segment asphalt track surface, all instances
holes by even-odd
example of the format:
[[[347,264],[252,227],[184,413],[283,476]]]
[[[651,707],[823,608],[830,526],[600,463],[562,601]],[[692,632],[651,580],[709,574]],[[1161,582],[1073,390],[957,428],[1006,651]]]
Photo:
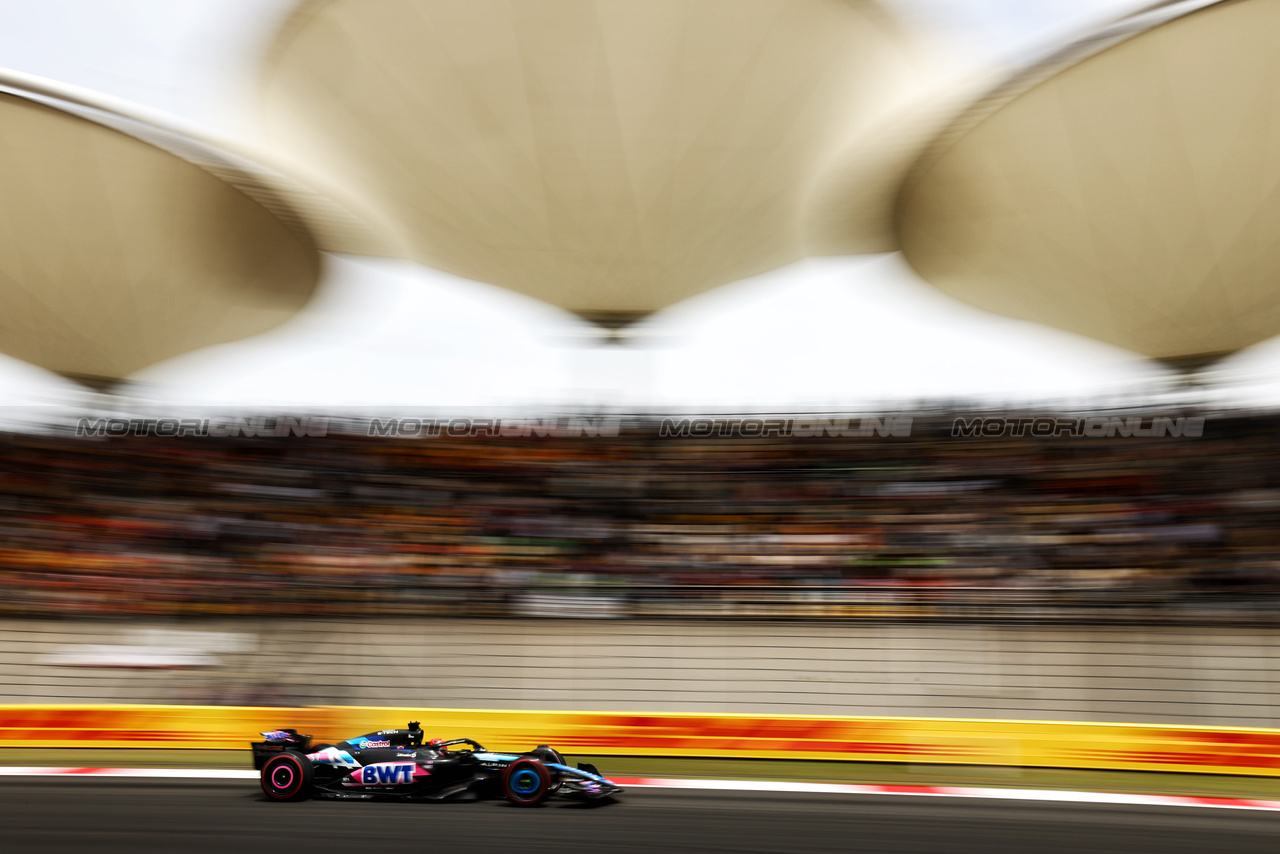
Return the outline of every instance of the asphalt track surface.
[[[615,852],[704,852],[750,854],[762,852],[1030,852],[1037,854],[1064,852],[1153,852],[1280,852],[1280,813],[1224,809],[1126,806],[923,797],[746,793],[656,789],[628,791],[611,804],[588,806],[558,801],[539,808],[517,808],[504,802],[448,803],[321,801],[279,804],[266,801],[254,781],[208,783],[171,780],[13,778],[0,781],[0,833],[5,850],[53,852],[318,852],[387,851],[480,852],[563,852],[576,849]]]

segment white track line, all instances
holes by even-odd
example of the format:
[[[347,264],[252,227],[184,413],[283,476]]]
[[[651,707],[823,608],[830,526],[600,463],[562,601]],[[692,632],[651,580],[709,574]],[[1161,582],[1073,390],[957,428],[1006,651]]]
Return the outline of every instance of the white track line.
[[[259,771],[243,769],[144,768],[81,768],[0,766],[0,776],[58,776],[103,777],[166,778],[210,779],[259,779]]]
[[[1155,806],[1203,807],[1275,811],[1280,810],[1280,801],[1211,797],[1032,789],[929,786],[919,785],[881,785],[758,781],[612,778],[620,785],[630,788],[676,788],[727,791],[784,792],[826,794],[832,793],[1016,800]]]
[[[1033,789],[907,785],[891,785],[697,779],[635,778],[613,778],[620,785],[627,788],[671,788],[722,791],[915,796],[1153,806],[1163,806],[1280,811],[1280,801],[1214,797]],[[222,780],[258,780],[259,772],[247,769],[133,768],[77,768],[21,766],[0,766],[0,776],[109,777]]]

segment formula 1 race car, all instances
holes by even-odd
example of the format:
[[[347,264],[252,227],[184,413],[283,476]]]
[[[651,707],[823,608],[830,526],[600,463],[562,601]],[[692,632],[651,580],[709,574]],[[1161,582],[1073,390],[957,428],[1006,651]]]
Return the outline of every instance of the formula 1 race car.
[[[490,752],[472,739],[422,741],[425,734],[416,720],[405,729],[390,729],[352,738],[334,745],[311,745],[311,737],[289,728],[262,733],[265,741],[252,743],[255,769],[260,770],[262,789],[271,800],[298,800],[310,797],[351,798],[389,798],[435,800],[494,798],[502,797],[519,806],[536,806],[552,794],[587,799],[606,798],[623,790],[587,763],[572,768],[561,754],[545,745],[520,755]]]

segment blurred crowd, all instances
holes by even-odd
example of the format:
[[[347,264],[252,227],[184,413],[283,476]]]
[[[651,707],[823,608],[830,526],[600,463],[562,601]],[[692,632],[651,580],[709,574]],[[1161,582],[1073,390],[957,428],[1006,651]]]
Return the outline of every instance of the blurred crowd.
[[[950,417],[916,418],[910,437],[662,437],[653,425],[628,426],[617,437],[375,437],[331,434],[322,438],[74,437],[0,433],[0,611],[25,615],[214,614],[300,615],[465,613],[674,614],[813,616],[983,613],[983,607],[1192,609],[1215,603],[1257,609],[1280,597],[1280,416],[1210,417],[1200,438],[953,437]]]

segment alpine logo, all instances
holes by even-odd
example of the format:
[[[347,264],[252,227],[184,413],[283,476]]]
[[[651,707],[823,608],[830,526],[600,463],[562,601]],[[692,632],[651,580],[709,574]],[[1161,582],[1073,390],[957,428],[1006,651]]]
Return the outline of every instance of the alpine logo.
[[[419,768],[413,763],[378,763],[355,770],[344,783],[348,785],[399,785],[413,783],[415,775],[426,775],[431,772]]]
[[[359,766],[348,752],[332,747],[328,747],[315,753],[307,754],[307,758],[314,763],[330,765],[341,768],[354,768]]]

